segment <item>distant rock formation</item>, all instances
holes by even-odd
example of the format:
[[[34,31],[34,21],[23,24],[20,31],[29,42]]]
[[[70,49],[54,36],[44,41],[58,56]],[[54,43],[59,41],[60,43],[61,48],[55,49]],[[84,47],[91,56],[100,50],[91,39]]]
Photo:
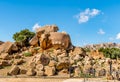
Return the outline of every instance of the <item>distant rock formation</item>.
[[[96,44],[87,45],[83,47],[86,48],[87,48],[95,50],[101,48],[120,48],[120,44],[119,43],[115,43],[110,42],[106,43]]]

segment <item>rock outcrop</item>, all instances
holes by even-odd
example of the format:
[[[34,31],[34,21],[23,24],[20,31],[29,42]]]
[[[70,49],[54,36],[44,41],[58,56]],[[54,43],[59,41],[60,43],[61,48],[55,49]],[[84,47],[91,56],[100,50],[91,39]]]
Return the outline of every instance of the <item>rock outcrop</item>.
[[[69,34],[68,34],[64,32],[59,33],[61,32],[56,32],[58,31],[58,27],[54,25],[47,25],[45,26],[44,26],[40,28],[39,27],[36,31],[36,35],[31,39],[29,43],[30,43],[30,45],[34,46],[39,45],[42,49],[46,50],[44,49],[48,49],[52,47],[56,49],[61,48],[68,49],[71,45],[72,47],[71,40]]]
[[[17,51],[18,50],[17,46],[13,43],[8,41],[9,42],[6,42],[1,45],[0,46],[0,53],[10,53],[12,51]]]
[[[83,48],[74,46],[72,45],[71,40],[69,34],[68,34],[64,32],[57,32],[59,28],[55,25],[48,25],[37,29],[36,31],[36,35],[29,41],[30,45],[28,46],[22,46],[22,44],[18,42],[13,43],[11,42],[6,42],[0,45],[0,72],[2,72],[1,69],[3,69],[8,66],[11,67],[7,69],[9,69],[9,72],[6,73],[9,75],[27,75],[27,77],[32,76],[55,76],[53,75],[67,76],[68,74],[73,77],[82,77],[86,75],[86,76],[93,77],[95,76],[100,77],[105,77],[105,76],[109,79],[113,79],[113,77],[119,79],[120,77],[120,73],[119,75],[120,69],[120,61],[119,59],[115,60],[111,60],[112,64],[112,68],[111,66],[112,71],[113,71],[111,75],[109,74],[110,72],[110,63],[107,62],[111,59],[104,57],[103,53],[100,52],[96,49],[91,51],[87,51]],[[117,75],[113,74],[116,73],[117,73]]]

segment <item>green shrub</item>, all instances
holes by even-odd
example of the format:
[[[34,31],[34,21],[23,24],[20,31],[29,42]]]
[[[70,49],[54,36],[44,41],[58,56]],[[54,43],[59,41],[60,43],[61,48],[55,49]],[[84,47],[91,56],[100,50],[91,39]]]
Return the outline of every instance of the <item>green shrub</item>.
[[[24,52],[24,56],[28,57],[33,55],[32,54],[31,52],[30,52]]]
[[[108,58],[115,59],[120,58],[120,49],[118,48],[100,48],[99,51],[102,52],[103,52],[104,56]]]
[[[26,46],[30,45],[29,44],[29,40],[35,35],[35,33],[28,30],[29,29],[26,29],[22,30],[20,32],[16,32],[13,36],[13,38],[16,42],[20,42]]]

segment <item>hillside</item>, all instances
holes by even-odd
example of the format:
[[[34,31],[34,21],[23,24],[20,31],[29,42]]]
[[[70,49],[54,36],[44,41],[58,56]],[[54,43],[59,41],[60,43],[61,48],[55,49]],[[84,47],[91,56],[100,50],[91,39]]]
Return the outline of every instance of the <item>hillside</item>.
[[[35,35],[30,40],[27,44],[29,43],[29,45],[23,45],[23,43],[21,42],[6,42],[1,45],[0,46],[0,76],[14,76],[14,75],[18,77],[32,77],[30,76],[38,77],[47,76],[45,77],[53,76],[57,76],[64,77],[68,76],[73,77],[85,77],[83,76],[90,77],[105,77],[108,79],[119,79],[119,76],[113,75],[115,71],[116,72],[118,73],[120,70],[120,61],[118,57],[118,59],[114,59],[106,58],[103,53],[96,49],[96,50],[93,49],[89,51],[86,51],[85,48],[77,47],[72,45],[71,39],[69,35],[65,32],[58,32],[59,28],[55,25],[47,25],[37,29]],[[112,62],[112,67],[110,67],[110,66]],[[114,46],[113,43],[112,46]]]

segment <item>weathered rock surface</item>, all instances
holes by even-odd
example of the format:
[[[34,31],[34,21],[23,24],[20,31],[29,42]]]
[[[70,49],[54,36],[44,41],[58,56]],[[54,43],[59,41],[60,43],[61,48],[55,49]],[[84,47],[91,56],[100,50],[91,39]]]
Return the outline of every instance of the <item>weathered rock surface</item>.
[[[27,70],[25,69],[20,69],[20,74],[26,74]]]
[[[36,74],[36,73],[34,69],[31,68],[27,70],[26,75],[31,76],[37,75]]]
[[[36,33],[38,37],[41,37],[41,34],[45,33],[56,32],[59,30],[57,26],[55,25],[48,25],[41,27],[36,30]]]
[[[25,61],[23,59],[19,59],[15,61],[14,60],[14,65],[20,65],[24,63]]]
[[[0,53],[4,53],[2,52],[6,53],[9,53],[11,51],[13,43],[8,41],[9,42],[6,42],[1,45],[0,46]]]
[[[10,58],[9,54],[7,53],[1,53],[0,58],[1,59],[5,60],[9,60]]]
[[[66,69],[68,69],[70,64],[67,62],[59,62],[56,67],[57,70]]]
[[[16,66],[12,66],[14,67],[7,73],[10,75],[18,75],[20,71],[20,68],[19,67],[15,65]]]
[[[45,50],[46,49],[53,47],[57,49],[60,48],[67,49],[71,48],[69,47],[72,46],[71,41],[69,34],[68,34],[64,32],[59,33],[61,32],[56,32],[58,31],[58,27],[55,25],[47,25],[42,27],[41,27],[36,30],[36,35],[31,39],[29,43],[30,43],[30,45],[34,46],[38,45],[39,42],[40,47]]]
[[[57,74],[60,75],[65,75],[69,74],[69,73],[68,69],[63,69]]]
[[[30,45],[35,46],[39,45],[38,44],[38,40],[39,42],[37,35],[36,35],[29,41]]]
[[[1,60],[0,62],[0,66],[4,66],[2,67],[7,66],[11,66],[12,65],[10,61],[8,60]]]
[[[50,76],[54,75],[55,73],[55,68],[53,67],[45,66],[45,75]]]
[[[17,51],[18,49],[18,48],[14,43],[7,41],[9,42],[6,42],[1,45],[0,46],[0,53],[10,53],[12,51]]]
[[[104,57],[103,53],[101,53],[97,50],[86,51],[86,49],[80,47],[76,47],[72,45],[71,40],[69,34],[68,34],[64,32],[56,32],[58,31],[58,27],[54,25],[47,25],[49,26],[44,26],[40,28],[36,29],[36,34],[29,42],[30,46],[26,46],[20,42],[16,42],[14,43],[10,42],[6,42],[0,45],[0,72],[2,72],[1,68],[2,69],[4,70],[4,68],[10,70],[8,69],[13,68],[8,72],[8,75],[17,75],[22,74],[20,75],[36,76],[34,75],[41,76],[45,76],[62,75],[64,76],[69,74],[75,77],[80,77],[84,76],[81,74],[86,74],[91,77],[91,75],[94,76],[94,75],[99,77],[99,76],[103,77],[107,76],[108,79],[113,79],[113,77],[119,79],[120,75],[119,73],[117,76],[113,73],[119,72],[118,71],[120,67],[120,61],[119,59],[115,60],[111,60],[112,62],[112,76],[110,75],[108,75],[110,71],[110,67],[108,62],[110,59]],[[12,65],[16,65],[15,66],[12,67],[12,66]]]

